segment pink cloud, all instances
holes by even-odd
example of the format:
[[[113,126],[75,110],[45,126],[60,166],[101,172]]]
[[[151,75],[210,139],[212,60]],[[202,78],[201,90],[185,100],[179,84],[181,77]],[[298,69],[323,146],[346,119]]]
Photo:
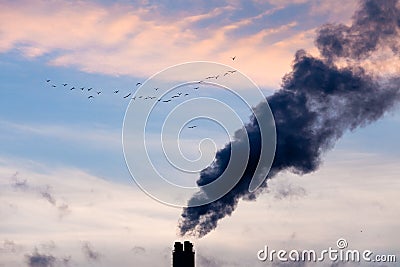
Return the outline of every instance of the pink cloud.
[[[195,27],[195,23],[233,10],[236,7],[217,8],[206,14],[188,15],[184,17],[166,17],[159,14],[153,15],[147,10],[133,6],[117,4],[105,6],[91,2],[70,2],[58,0],[52,1],[37,0],[31,1],[1,2],[0,7],[0,52],[5,52],[11,49],[19,49],[25,57],[34,58],[48,53],[57,52],[48,63],[57,66],[74,66],[83,71],[116,75],[120,74],[147,77],[171,65],[194,60],[207,60],[230,64],[239,69],[255,80],[259,85],[277,86],[283,74],[289,70],[294,52],[299,48],[312,48],[312,32],[296,33],[293,29],[297,22],[262,30],[255,34],[232,37],[231,31],[251,24],[253,19],[270,14],[273,10],[263,12],[258,16],[226,25],[199,29]],[[271,44],[270,35],[279,35],[281,41]],[[237,55],[237,60],[233,63],[230,57]]]

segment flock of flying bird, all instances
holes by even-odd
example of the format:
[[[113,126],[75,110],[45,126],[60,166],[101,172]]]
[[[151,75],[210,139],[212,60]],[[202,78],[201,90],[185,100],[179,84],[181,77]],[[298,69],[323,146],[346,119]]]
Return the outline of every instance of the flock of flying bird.
[[[76,90],[80,90],[83,92],[88,92],[89,94],[88,99],[94,99],[96,95],[97,97],[104,93],[100,90],[90,87],[78,87],[72,86],[67,83],[63,83],[60,85],[64,88],[68,88],[71,91]],[[146,100],[150,99],[151,100],[158,97],[150,95],[146,96],[141,95],[137,96],[130,97],[132,96],[132,92],[129,93],[122,96],[123,99],[127,99],[129,98],[133,100],[137,100],[141,99]],[[207,80],[213,79],[217,79],[221,76],[225,76],[236,73],[236,70],[229,70],[225,72],[225,73],[207,77],[203,80],[199,80],[198,84],[204,83],[206,79]],[[178,93],[172,96],[168,99],[163,99],[161,98],[156,101],[161,102],[167,103],[172,101],[173,99],[181,97],[189,96],[189,93],[178,92]],[[47,79],[46,82],[48,84],[53,88],[57,88],[57,85],[53,83],[50,79]],[[120,94],[120,90],[118,88],[112,92],[116,95]],[[137,82],[136,87],[143,85],[141,82]],[[197,86],[193,87],[194,90],[197,90],[201,87],[197,85]],[[198,126],[195,125],[187,127],[191,129]],[[154,91],[158,91],[160,88],[154,88]],[[236,56],[230,58],[235,61]]]

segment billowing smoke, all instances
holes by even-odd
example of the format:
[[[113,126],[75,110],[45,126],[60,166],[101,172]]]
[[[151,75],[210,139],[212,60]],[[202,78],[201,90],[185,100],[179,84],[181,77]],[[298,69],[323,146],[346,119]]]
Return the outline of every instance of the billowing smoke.
[[[218,221],[234,211],[240,199],[253,200],[265,189],[268,180],[284,169],[300,175],[315,171],[320,164],[322,154],[333,146],[338,139],[347,131],[362,127],[377,120],[396,105],[400,99],[400,77],[390,77],[369,73],[361,67],[361,62],[384,49],[389,48],[398,60],[400,13],[397,1],[392,0],[378,1],[371,0],[360,2],[359,10],[354,14],[352,26],[326,24],[317,31],[316,45],[321,53],[321,58],[312,57],[301,49],[296,53],[292,71],[283,78],[282,88],[267,99],[275,119],[277,134],[277,144],[275,157],[268,178],[256,192],[249,193],[248,189],[260,156],[260,133],[258,124],[254,116],[246,127],[250,144],[250,156],[245,172],[235,187],[223,197],[207,205],[184,208],[179,226],[181,235],[190,234],[200,237],[204,236],[217,226]],[[202,171],[197,184],[201,186],[218,179],[228,165],[232,143],[217,152],[214,163]],[[262,115],[266,108],[265,104],[260,104],[253,110],[257,117]],[[344,60],[348,64],[338,68],[338,62]],[[244,142],[245,140],[237,139],[232,142]]]

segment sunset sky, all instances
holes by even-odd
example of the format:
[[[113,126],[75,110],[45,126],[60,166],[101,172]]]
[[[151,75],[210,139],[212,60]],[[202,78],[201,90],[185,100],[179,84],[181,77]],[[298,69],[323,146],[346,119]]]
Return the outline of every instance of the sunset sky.
[[[398,266],[400,259],[400,204],[398,200],[400,189],[400,143],[398,139],[400,128],[400,111],[398,106],[377,122],[346,133],[324,157],[322,165],[316,172],[300,176],[285,171],[269,181],[268,190],[255,201],[242,201],[232,215],[221,220],[217,228],[201,239],[178,236],[178,222],[183,209],[165,205],[148,196],[135,184],[125,162],[122,140],[123,120],[131,97],[122,98],[140,88],[136,84],[171,66],[192,61],[217,62],[246,75],[267,97],[279,90],[283,76],[290,71],[296,50],[303,49],[313,56],[320,56],[314,42],[316,29],[326,23],[349,23],[357,5],[357,1],[287,0],[183,1],[134,1],[0,0],[0,267],[40,266],[170,266],[173,241],[189,239],[194,242],[197,267],[234,266],[316,266],[304,264],[291,265],[258,261],[256,252],[267,245],[272,249],[311,249],[320,250],[335,246],[338,238],[345,238],[351,249],[370,249],[378,254],[397,254],[397,262],[378,266]],[[229,141],[224,130],[200,120],[195,131],[184,127],[180,140],[189,158],[199,156],[199,142],[205,138],[213,139],[217,150]],[[201,92],[189,91],[188,97],[213,97],[237,107],[239,116],[245,119],[250,113],[221,91],[207,88]],[[381,61],[379,68],[365,61],[365,69],[383,76],[398,75],[400,71],[399,57]],[[198,173],[176,175],[171,165],[160,163],[159,168],[182,182],[188,176],[192,185],[198,177]],[[215,147],[204,146],[202,151],[207,159],[214,159]],[[241,88],[240,94],[251,99],[255,92]],[[150,147],[149,154],[158,155],[160,147]],[[164,117],[156,112],[155,121],[162,121]]]

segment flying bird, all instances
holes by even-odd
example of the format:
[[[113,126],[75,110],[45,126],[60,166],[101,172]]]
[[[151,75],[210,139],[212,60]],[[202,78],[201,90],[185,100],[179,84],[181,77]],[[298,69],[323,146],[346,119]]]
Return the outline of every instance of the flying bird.
[[[166,103],[172,101],[170,99],[168,100],[164,100],[162,101]]]
[[[95,92],[99,95],[103,92],[100,91]]]
[[[192,129],[198,127],[195,125],[191,126],[188,126],[188,128]]]
[[[91,88],[93,87],[89,88],[86,90],[90,91],[94,88]]]
[[[93,98],[95,97],[91,95],[88,97],[88,99]]]
[[[129,94],[123,97],[124,98],[128,98],[131,94],[130,92]]]
[[[70,90],[74,90],[75,88],[76,87],[72,87],[71,89],[70,87]]]
[[[234,73],[237,71],[235,70],[230,70],[227,72]]]
[[[153,89],[157,90],[156,91],[159,89],[158,87]]]
[[[230,58],[234,61],[236,57],[236,56]]]
[[[137,82],[136,85],[136,86],[141,85],[143,84],[141,82]]]
[[[195,90],[198,90],[200,88],[198,87],[194,87]]]
[[[79,88],[83,91],[85,88],[86,87],[83,87]]]
[[[119,90],[115,90],[114,92],[115,94],[119,92]]]
[[[62,84],[64,87],[68,85],[67,83],[64,83]]]
[[[52,80],[48,79],[47,78],[46,82],[50,82]]]
[[[185,94],[184,96],[188,96],[190,94],[186,93]]]
[[[57,86],[53,84],[52,86],[53,88],[57,87]]]

